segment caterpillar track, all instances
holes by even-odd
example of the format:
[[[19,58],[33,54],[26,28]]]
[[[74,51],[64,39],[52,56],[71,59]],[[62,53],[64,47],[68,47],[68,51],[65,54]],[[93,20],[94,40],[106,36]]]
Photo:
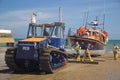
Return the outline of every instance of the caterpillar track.
[[[65,53],[66,52],[61,51],[58,49],[50,48],[46,48],[48,49],[44,49],[42,55],[41,52],[39,56],[38,57],[39,62],[38,60],[38,66],[37,66],[39,71],[43,71],[47,73],[48,74],[54,73],[54,72],[56,69],[65,65],[67,61],[67,57]],[[26,68],[21,68],[20,66],[16,64],[15,57],[17,50],[17,48],[10,48],[8,49],[7,49],[5,57],[5,60],[7,65],[11,70],[19,72],[27,71],[29,70],[25,70],[28,68],[24,69]]]
[[[17,50],[17,48],[8,48],[5,55],[5,61],[7,65],[9,68],[9,69],[19,72],[17,71],[22,71],[15,63],[15,54]]]

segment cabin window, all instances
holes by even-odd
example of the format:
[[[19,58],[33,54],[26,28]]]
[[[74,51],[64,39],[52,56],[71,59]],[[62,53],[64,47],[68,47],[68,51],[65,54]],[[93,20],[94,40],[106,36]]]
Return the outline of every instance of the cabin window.
[[[54,37],[63,38],[63,32],[64,32],[62,27],[60,27],[56,26],[55,28],[52,36]]]
[[[90,36],[91,34],[91,32],[90,31],[86,31],[86,34],[84,35]]]
[[[33,27],[31,26],[29,26],[28,33],[27,37],[32,37],[33,35]]]
[[[97,32],[94,34],[97,36],[99,36],[99,33]]]
[[[95,32],[93,32],[93,36],[95,36]]]
[[[27,37],[42,37],[42,27],[38,27],[31,25],[30,25],[28,30],[28,34]]]
[[[37,37],[41,37],[42,35],[42,27],[36,27],[35,30],[35,36]]]
[[[43,32],[43,36],[50,36],[52,31],[52,27],[45,27]]]

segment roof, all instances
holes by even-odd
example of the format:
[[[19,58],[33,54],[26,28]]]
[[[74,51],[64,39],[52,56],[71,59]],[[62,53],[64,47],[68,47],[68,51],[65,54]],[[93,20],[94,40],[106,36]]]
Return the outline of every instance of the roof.
[[[2,29],[1,28],[0,33],[11,33],[11,30],[6,30]]]

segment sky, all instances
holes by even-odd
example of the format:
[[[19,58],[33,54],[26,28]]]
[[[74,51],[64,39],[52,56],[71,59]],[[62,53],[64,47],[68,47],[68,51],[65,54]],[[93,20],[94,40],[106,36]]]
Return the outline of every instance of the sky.
[[[62,11],[62,20],[65,24],[66,28],[65,29],[65,35],[67,35],[69,27],[70,28],[72,28],[72,31],[75,32],[78,28],[86,23],[86,16],[88,12],[88,17],[87,22],[89,22],[92,20],[94,20],[98,15],[99,23],[102,24],[103,22],[103,15],[105,15],[104,28],[108,33],[109,37],[109,39],[119,39],[120,41],[120,0],[0,0],[0,29],[9,29],[11,30],[14,37],[17,38],[26,38],[28,27],[28,26],[30,22],[30,17],[32,13],[33,12],[34,12],[38,15],[36,16],[37,20],[37,24],[47,23],[51,23],[59,21],[59,7],[61,7]],[[100,26],[100,28],[103,28],[103,26]]]

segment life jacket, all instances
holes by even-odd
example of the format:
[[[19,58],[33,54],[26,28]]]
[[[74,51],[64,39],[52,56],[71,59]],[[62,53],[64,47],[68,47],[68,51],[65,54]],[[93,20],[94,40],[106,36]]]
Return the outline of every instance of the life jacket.
[[[85,51],[85,54],[89,54],[90,52],[89,48],[88,47]]]
[[[118,46],[115,46],[113,50],[114,53],[118,53],[119,49]]]
[[[77,53],[78,52],[82,49],[80,49],[80,45],[76,45],[75,50],[76,48]]]

